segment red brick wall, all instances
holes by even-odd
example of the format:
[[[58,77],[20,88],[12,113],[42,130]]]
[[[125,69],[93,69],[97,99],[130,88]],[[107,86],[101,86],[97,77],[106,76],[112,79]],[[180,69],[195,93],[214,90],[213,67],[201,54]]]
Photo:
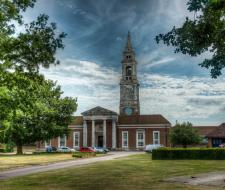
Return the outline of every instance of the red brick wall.
[[[168,146],[168,136],[165,134],[168,134],[169,129],[167,128],[137,128],[133,127],[135,128],[117,128],[117,146],[118,148],[122,148],[122,131],[128,131],[128,139],[129,149],[136,149],[136,133],[137,129],[141,129],[145,131],[145,145],[149,144],[153,144],[153,131],[159,131],[160,133],[160,144],[165,145],[163,146]]]
[[[112,121],[107,121],[106,126],[106,146],[107,148],[111,148],[112,146]]]

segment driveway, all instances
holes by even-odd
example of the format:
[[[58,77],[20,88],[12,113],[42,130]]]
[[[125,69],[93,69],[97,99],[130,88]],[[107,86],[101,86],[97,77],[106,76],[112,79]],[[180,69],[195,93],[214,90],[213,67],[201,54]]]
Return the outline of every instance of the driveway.
[[[127,151],[129,152],[111,152],[107,154],[108,155],[102,157],[98,157],[82,159],[73,160],[69,161],[65,161],[51,164],[45,165],[36,166],[32,166],[21,168],[5,171],[1,172],[0,175],[0,179],[6,179],[14,177],[37,173],[42,172],[59,169],[71,167],[79,167],[94,163],[98,162],[111,160],[120,158],[132,155],[143,153],[144,152],[133,152]]]

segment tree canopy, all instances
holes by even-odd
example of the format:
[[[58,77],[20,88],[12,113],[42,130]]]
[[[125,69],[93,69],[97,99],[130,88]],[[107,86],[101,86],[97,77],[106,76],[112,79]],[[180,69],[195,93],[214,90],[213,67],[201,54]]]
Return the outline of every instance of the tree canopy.
[[[221,70],[225,67],[225,0],[189,0],[187,4],[187,9],[194,14],[194,19],[187,17],[182,26],[178,28],[174,26],[172,30],[165,34],[160,34],[155,37],[157,44],[161,41],[168,46],[170,45],[175,47],[175,53],[180,52],[184,54],[188,54],[192,56],[197,56],[205,52],[209,51],[212,55],[211,59],[206,59],[201,63],[199,65],[204,68],[211,69],[211,77],[216,78],[222,74]]]
[[[178,123],[173,127],[171,129],[169,134],[170,142],[171,142],[173,146],[180,145],[182,145],[185,149],[187,146],[188,145],[192,145],[199,144],[201,142],[201,138],[198,133],[197,129],[194,129],[191,123],[187,122],[186,124],[185,122],[181,124],[179,123]]]
[[[62,97],[63,92],[60,87],[54,82],[46,79],[38,72],[41,67],[47,68],[51,65],[59,64],[55,56],[58,49],[64,49],[63,40],[65,33],[56,32],[57,27],[55,23],[48,23],[48,16],[43,14],[38,16],[37,20],[25,24],[21,13],[30,7],[33,8],[36,0],[0,0],[0,111],[0,142],[14,142],[17,146],[17,152],[22,154],[22,145],[50,139],[54,137],[61,136],[68,133],[68,125],[72,120],[72,115],[77,106],[76,99],[68,97]],[[16,27],[12,23],[16,22],[20,27],[24,27],[24,31],[16,34]]]

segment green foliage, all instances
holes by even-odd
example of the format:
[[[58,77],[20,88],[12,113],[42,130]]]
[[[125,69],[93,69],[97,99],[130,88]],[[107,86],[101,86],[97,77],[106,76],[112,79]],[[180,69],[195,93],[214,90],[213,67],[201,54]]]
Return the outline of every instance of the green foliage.
[[[0,152],[6,153],[15,151],[14,150],[14,143],[10,142],[6,143],[8,144],[0,144]]]
[[[186,124],[185,122],[181,124],[177,123],[175,126],[171,128],[169,135],[170,141],[171,142],[173,146],[180,145],[182,145],[185,149],[187,146],[188,145],[192,145],[201,143],[202,140],[199,134],[198,133],[197,129],[195,129],[193,128],[191,123],[187,122]]]
[[[153,150],[152,155],[152,159],[155,160],[225,160],[225,149],[217,148],[174,148],[159,148],[161,149],[157,149]]]
[[[39,72],[40,67],[48,68],[53,64],[59,64],[55,57],[56,51],[64,48],[63,39],[67,34],[56,32],[56,23],[48,23],[48,16],[43,14],[38,16],[37,20],[25,24],[21,13],[34,6],[36,0],[0,0],[0,111],[0,142],[11,142],[16,144],[18,153],[22,153],[22,145],[50,139],[68,133],[68,125],[72,120],[72,115],[77,106],[76,99],[68,97],[62,98],[62,92],[59,86],[54,82],[50,80],[46,80]],[[13,23],[17,23],[23,29],[21,33],[16,33],[15,27]]]
[[[62,91],[55,83],[49,80],[45,80],[43,76],[39,75],[31,75],[27,73],[20,73],[17,72],[13,73],[6,73],[7,78],[0,77],[0,84],[7,88],[4,93],[0,93],[0,108],[6,111],[0,113],[0,124],[5,130],[1,134],[2,141],[6,142],[11,141],[18,145],[22,145],[26,143],[33,143],[37,141],[47,140],[68,133],[68,125],[72,120],[72,114],[76,109],[76,100],[68,97],[61,98]],[[10,77],[13,84],[7,80]],[[31,76],[33,80],[29,80]]]
[[[175,52],[176,53],[180,52],[184,54],[188,54],[192,56],[197,56],[205,52],[209,51],[212,55],[212,59],[206,59],[199,65],[211,70],[211,75],[214,79],[221,75],[221,71],[225,66],[225,0],[189,0],[187,4],[189,12],[194,12],[194,19],[187,17],[185,21],[181,27],[176,29],[175,25],[172,30],[165,34],[160,34],[155,38],[157,43],[161,41],[168,46],[171,45],[176,47]]]
[[[55,54],[57,50],[64,48],[63,39],[67,35],[64,33],[60,33],[56,32],[56,23],[48,23],[48,16],[43,14],[38,16],[37,20],[24,24],[22,19],[21,12],[26,10],[26,8],[34,6],[35,0],[17,0],[13,1],[7,0],[0,0],[0,61],[4,63],[8,62],[10,66],[10,69],[13,69],[25,72],[34,73],[38,73],[40,66],[47,68],[52,64],[59,64],[59,61],[56,61]],[[15,35],[15,27],[11,22],[17,22],[21,28],[24,28],[24,32],[20,32]]]
[[[79,158],[84,158],[95,157],[96,155],[96,153],[94,152],[76,152],[72,154],[72,157]]]

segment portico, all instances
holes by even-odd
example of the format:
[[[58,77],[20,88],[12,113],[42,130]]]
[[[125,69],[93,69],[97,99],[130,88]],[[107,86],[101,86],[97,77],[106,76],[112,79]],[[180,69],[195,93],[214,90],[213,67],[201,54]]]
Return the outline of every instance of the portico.
[[[106,148],[108,147],[112,147],[112,149],[116,149],[116,123],[118,119],[118,116],[116,112],[113,112],[104,108],[100,107],[96,107],[92,109],[82,113],[83,117],[83,146],[90,146],[95,147],[93,146],[98,146]]]

